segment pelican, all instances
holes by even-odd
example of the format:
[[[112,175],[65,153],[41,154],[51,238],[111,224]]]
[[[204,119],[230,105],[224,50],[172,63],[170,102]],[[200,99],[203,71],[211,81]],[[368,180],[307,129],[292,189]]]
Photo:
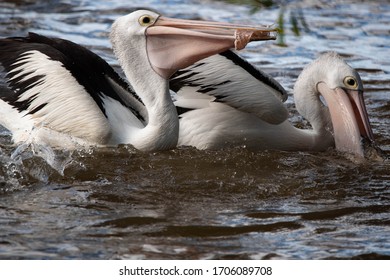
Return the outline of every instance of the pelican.
[[[294,96],[296,107],[299,113],[310,122],[312,129],[301,129],[294,126],[288,119],[288,112],[283,103],[287,96],[286,92],[276,81],[241,58],[231,51],[226,51],[220,55],[209,57],[185,69],[178,71],[171,80],[171,86],[177,93],[175,105],[181,108],[179,138],[178,145],[193,146],[199,149],[218,149],[235,146],[243,146],[253,150],[318,151],[323,151],[334,146],[340,151],[360,156],[364,156],[362,137],[373,143],[374,139],[363,97],[363,86],[359,74],[336,54],[332,52],[324,54],[307,66],[299,76],[294,87]]]
[[[251,41],[275,39],[274,29],[264,26],[256,27],[213,22],[171,19],[149,10],[137,10],[113,22],[110,38],[114,52],[128,81],[123,80],[106,62],[95,54],[76,44],[66,40],[47,37],[32,33],[27,37],[14,37],[0,40],[0,60],[8,85],[7,89],[3,87],[0,92],[0,124],[12,132],[14,143],[33,142],[42,142],[57,147],[73,148],[76,144],[87,145],[102,145],[131,144],[137,149],[146,151],[170,149],[176,147],[178,139],[179,123],[176,109],[173,104],[168,86],[168,79],[177,70],[188,66],[199,60],[231,48],[240,49]]]

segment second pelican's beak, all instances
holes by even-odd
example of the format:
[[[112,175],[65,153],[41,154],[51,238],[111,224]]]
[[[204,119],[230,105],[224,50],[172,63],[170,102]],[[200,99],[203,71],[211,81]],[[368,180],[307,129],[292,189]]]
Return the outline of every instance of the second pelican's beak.
[[[331,116],[333,126],[336,149],[346,152],[355,154],[364,157],[364,149],[362,139],[365,139],[371,142],[375,141],[373,135],[364,101],[362,90],[350,90],[339,88],[331,89],[323,81],[316,86],[325,99],[328,105]]]
[[[225,23],[167,18],[161,16],[146,30],[147,40],[147,49],[149,60],[154,70],[161,76],[166,79],[179,69],[185,68],[202,59],[212,55],[217,54],[231,48],[240,49],[244,48],[250,41],[271,40],[276,39],[276,29],[266,26],[256,26],[238,25]]]

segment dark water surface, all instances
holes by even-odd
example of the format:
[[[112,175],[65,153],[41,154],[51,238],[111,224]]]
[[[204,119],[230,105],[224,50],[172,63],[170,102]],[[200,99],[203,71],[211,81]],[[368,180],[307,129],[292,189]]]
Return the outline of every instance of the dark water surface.
[[[0,129],[0,259],[317,259],[390,258],[390,161],[369,160],[362,162],[334,151],[323,153],[289,152],[251,152],[241,148],[219,151],[199,151],[189,148],[153,153],[143,153],[126,146],[70,152],[54,152],[46,147],[16,147],[12,145],[9,132]],[[286,20],[290,11],[301,10],[310,29],[297,38],[287,31],[286,38],[287,47],[276,46],[275,42],[254,43],[241,53],[250,61],[271,74],[290,91],[300,71],[321,52],[332,50],[339,52],[361,75],[364,83],[367,107],[377,142],[388,158],[390,151],[390,2],[338,3],[329,0],[322,7],[291,1],[286,8]],[[262,10],[254,14],[249,14],[250,7],[228,5],[211,1],[130,1],[85,1],[1,1],[0,6],[0,37],[23,35],[30,31],[69,39],[88,47],[116,66],[107,37],[110,25],[115,18],[128,13],[131,7],[144,6],[156,9],[168,16],[251,23],[273,23],[276,19],[280,9]],[[292,96],[286,103],[291,111],[292,121],[303,126],[308,125],[295,113]],[[54,168],[41,158],[42,153]]]

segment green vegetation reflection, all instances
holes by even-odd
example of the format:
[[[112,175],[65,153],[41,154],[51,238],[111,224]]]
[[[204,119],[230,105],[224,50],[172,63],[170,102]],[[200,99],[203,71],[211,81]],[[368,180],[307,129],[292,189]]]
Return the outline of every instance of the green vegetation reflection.
[[[303,30],[305,33],[310,31],[305,19],[302,9],[298,7],[294,7],[290,6],[283,1],[265,0],[220,0],[231,4],[244,5],[251,7],[250,13],[255,13],[262,9],[273,8],[279,8],[279,12],[278,17],[275,21],[277,23],[279,31],[277,42],[278,46],[287,46],[285,40],[286,26],[289,22],[289,28],[295,36],[300,36]]]

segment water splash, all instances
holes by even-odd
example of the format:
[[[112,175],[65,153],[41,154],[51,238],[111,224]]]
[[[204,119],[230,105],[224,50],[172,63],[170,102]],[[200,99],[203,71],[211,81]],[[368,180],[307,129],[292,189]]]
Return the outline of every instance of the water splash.
[[[19,164],[17,162],[10,160],[10,158],[5,155],[2,149],[0,149],[0,164],[1,162],[0,169],[0,192],[6,192],[21,188],[23,185],[24,177],[25,177],[23,172],[21,172]]]
[[[54,176],[64,176],[64,170],[75,162],[73,154],[74,150],[56,149],[52,148],[50,145],[43,143],[37,143],[29,140],[16,146],[11,142],[11,136],[5,138],[1,143],[0,152],[0,192],[5,192],[17,190],[37,182],[48,183],[50,178]]]
[[[27,143],[23,143],[16,148],[11,155],[11,159],[18,163],[22,163],[29,159],[33,159],[37,157],[41,158],[53,169],[59,174],[63,176],[65,168],[72,162],[72,156],[73,152],[68,150],[55,150],[50,146],[45,144]],[[35,177],[41,181],[47,181],[48,174],[42,174],[37,173]]]

